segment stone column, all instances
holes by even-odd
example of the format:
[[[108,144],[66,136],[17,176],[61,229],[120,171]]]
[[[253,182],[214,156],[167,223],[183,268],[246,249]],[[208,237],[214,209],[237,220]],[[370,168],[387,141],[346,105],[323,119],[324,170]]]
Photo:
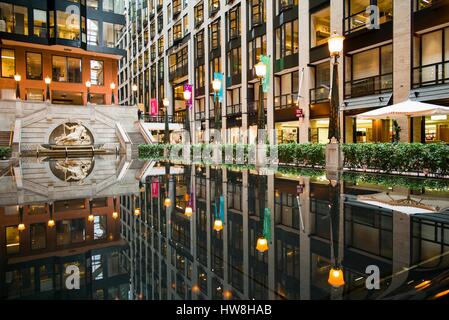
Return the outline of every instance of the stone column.
[[[270,87],[267,94],[267,103],[266,101],[267,113],[266,111],[267,122],[268,136],[270,144],[274,144],[276,139],[274,132],[274,93],[274,76],[275,42],[274,17],[275,19],[275,0],[266,0],[266,28],[267,50],[267,55],[270,56],[270,68],[271,72],[266,76],[270,77]]]
[[[304,226],[304,230],[300,230],[299,240],[300,260],[300,300],[311,300],[311,269],[310,234],[311,230],[310,217],[310,178],[301,178],[300,181],[304,186],[303,193],[299,195],[300,203],[300,213]]]
[[[241,67],[242,65],[241,74],[240,102],[242,106],[242,112],[241,135],[240,142],[244,144],[248,144],[248,85],[247,81],[248,71],[248,54],[247,56],[248,48],[247,32],[248,28],[248,5],[247,1],[241,1],[241,10],[240,14],[241,22]]]

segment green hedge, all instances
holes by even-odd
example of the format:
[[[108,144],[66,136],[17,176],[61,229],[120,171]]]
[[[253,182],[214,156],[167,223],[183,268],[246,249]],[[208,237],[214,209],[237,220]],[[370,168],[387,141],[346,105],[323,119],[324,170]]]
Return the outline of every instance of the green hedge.
[[[400,143],[379,143],[375,144],[349,144],[343,145],[343,150],[345,158],[345,167],[353,169],[373,169],[379,171],[390,172],[394,171],[401,172],[422,172],[427,169],[431,174],[442,175],[447,175],[449,172],[449,146],[445,144],[420,144],[416,143],[412,144]]]
[[[291,164],[300,166],[304,166],[321,167],[325,165],[325,145],[321,144],[313,144],[309,143],[303,144],[285,144],[277,145],[279,162],[283,164]]]
[[[0,147],[0,159],[5,159],[10,157],[11,155],[11,148],[7,147]]]

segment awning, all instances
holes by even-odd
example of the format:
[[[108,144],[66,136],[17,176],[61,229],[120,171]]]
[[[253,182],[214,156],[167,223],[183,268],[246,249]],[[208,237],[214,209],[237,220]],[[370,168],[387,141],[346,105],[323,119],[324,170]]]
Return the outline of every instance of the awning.
[[[389,104],[393,94],[391,93],[387,93],[383,94],[369,96],[365,96],[358,98],[353,98],[345,100],[341,108],[342,111],[346,111],[358,109],[368,109],[385,107]]]
[[[445,115],[449,114],[449,107],[440,106],[411,100],[408,100],[401,103],[381,108],[357,115],[357,119],[387,119],[396,116],[404,116],[415,117],[437,115]]]

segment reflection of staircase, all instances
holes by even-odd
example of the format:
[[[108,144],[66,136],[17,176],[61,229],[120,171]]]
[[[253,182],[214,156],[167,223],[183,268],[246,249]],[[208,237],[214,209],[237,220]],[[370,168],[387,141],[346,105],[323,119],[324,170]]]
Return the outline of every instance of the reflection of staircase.
[[[7,131],[0,131],[0,147],[9,147],[10,145],[11,132]]]
[[[146,144],[146,142],[141,133],[139,132],[129,132],[127,133],[131,141],[132,149],[132,158],[134,159],[138,157],[138,146],[142,144]]]

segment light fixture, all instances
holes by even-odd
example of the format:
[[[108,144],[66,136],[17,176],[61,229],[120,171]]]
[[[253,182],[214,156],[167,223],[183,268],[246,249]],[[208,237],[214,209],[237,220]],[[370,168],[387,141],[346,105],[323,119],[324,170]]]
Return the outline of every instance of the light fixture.
[[[91,214],[93,213],[89,214],[88,219],[89,222],[93,222],[95,218],[93,214]]]
[[[213,229],[218,232],[222,230],[223,228],[223,224],[222,220],[218,219],[217,218],[214,222],[214,224]]]
[[[21,223],[20,223],[17,228],[19,229],[17,230],[21,232],[24,231],[26,229],[25,224]]]
[[[51,228],[55,226],[55,221],[53,217],[53,203],[49,203],[48,205],[49,215],[50,215],[49,219],[47,223],[48,227]]]
[[[185,214],[187,217],[191,217],[193,213],[193,208],[191,206],[187,206],[185,209]]]
[[[21,80],[21,75],[17,74],[15,76],[14,74],[14,79],[16,82],[20,82]]]
[[[87,88],[91,88],[92,84],[90,81],[86,81],[85,84],[85,85]]]
[[[51,219],[49,220],[48,220],[47,224],[49,228],[51,228],[55,226],[55,220]]]
[[[50,85],[52,81],[52,80],[48,75],[44,80],[46,85]]]
[[[216,91],[216,93],[220,91],[222,87],[222,84],[220,80],[218,79],[214,79],[212,82],[212,86],[215,93]]]
[[[266,76],[267,70],[267,66],[261,61],[254,66],[256,75],[259,78],[265,78]]]
[[[119,215],[118,214],[117,210],[116,212],[115,210],[112,214],[112,218],[115,220],[117,220]]]
[[[172,202],[170,198],[168,197],[167,196],[164,200],[164,206],[168,208],[169,207],[171,206]]]
[[[114,105],[116,103],[115,98],[114,90],[116,89],[116,85],[113,81],[110,85],[111,93],[111,104]]]
[[[137,92],[138,90],[138,86],[135,84],[132,85],[132,90],[133,92]]]
[[[190,100],[192,96],[192,92],[188,90],[185,90],[183,93],[184,100],[186,101],[190,101]]]
[[[339,57],[343,50],[343,45],[345,38],[346,37],[339,35],[335,30],[332,35],[329,37],[328,42],[329,51],[331,56],[334,57]]]
[[[117,89],[116,88],[116,85],[113,81],[110,85],[110,89],[113,90]]]
[[[20,88],[20,84],[19,84],[21,80],[21,76],[19,74],[15,74],[17,75],[14,75],[14,79],[16,82],[16,99],[19,100],[21,99]]]
[[[447,120],[447,115],[433,115],[432,117],[431,115],[431,120],[434,121],[443,121]]]
[[[168,98],[164,98],[162,102],[163,102],[163,106],[166,108],[170,107],[169,106],[170,102]]]
[[[140,216],[141,212],[141,209],[139,208],[135,208],[134,213],[135,216]]]
[[[184,196],[184,201],[188,202],[190,199],[190,197],[189,193],[185,193]]]
[[[266,238],[265,237],[261,237],[257,239],[256,250],[257,250],[262,253],[268,250],[269,249],[268,244],[268,242]]]
[[[341,268],[337,267],[332,267],[329,272],[329,274],[328,283],[334,287],[334,288],[338,288],[344,285],[345,285],[343,270]]]

